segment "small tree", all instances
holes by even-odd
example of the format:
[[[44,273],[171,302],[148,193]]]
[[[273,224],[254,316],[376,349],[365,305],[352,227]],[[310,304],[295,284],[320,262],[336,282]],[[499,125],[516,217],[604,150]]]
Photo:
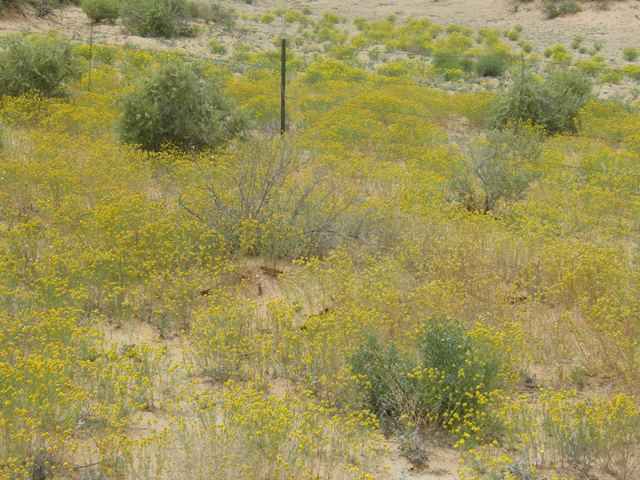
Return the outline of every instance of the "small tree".
[[[81,6],[84,13],[95,23],[105,20],[110,23],[114,23],[118,17],[121,6],[121,0],[83,0]]]
[[[216,146],[240,132],[246,127],[246,118],[235,109],[231,100],[223,95],[217,82],[210,78],[206,78],[197,64],[173,62],[161,67],[142,78],[134,88],[122,97],[122,115],[116,129],[124,141],[138,145],[147,150],[158,151],[164,143],[171,143],[187,147],[201,148],[208,146]]]
[[[19,34],[5,37],[1,40],[0,46],[3,50],[0,54],[0,96],[11,95],[17,96],[35,90],[45,97],[59,97],[65,95],[64,86],[66,81],[81,77],[80,63],[73,53],[73,47],[69,41],[53,35],[45,37]]]

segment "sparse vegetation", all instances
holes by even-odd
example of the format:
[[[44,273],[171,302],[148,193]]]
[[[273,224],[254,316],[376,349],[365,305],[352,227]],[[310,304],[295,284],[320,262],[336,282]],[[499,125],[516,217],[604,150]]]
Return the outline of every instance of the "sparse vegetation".
[[[169,24],[177,29],[197,27],[199,39],[131,39],[124,45],[103,43],[121,27],[84,25],[50,36],[23,34],[0,39],[0,186],[0,479],[128,480],[158,478],[386,480],[392,476],[385,467],[409,460],[417,477],[440,454],[451,462],[444,474],[462,480],[637,479],[640,472],[640,358],[638,233],[640,229],[640,115],[638,107],[640,66],[601,44],[581,55],[587,39],[562,37],[546,50],[534,42],[538,26],[509,28],[509,17],[477,32],[461,23],[441,25],[397,11],[385,18],[347,21],[339,9],[317,14],[255,4],[201,3],[187,3],[188,14]],[[280,131],[280,22],[260,23],[264,13],[286,20],[288,34],[285,132]],[[594,84],[625,84],[615,95]],[[38,11],[30,6],[11,12],[32,18]],[[394,433],[397,446],[380,433]],[[56,9],[47,23],[66,13]]]
[[[630,61],[631,62],[635,61],[640,55],[640,51],[635,47],[627,47],[623,48],[623,54],[626,60]]]
[[[552,19],[564,15],[568,13],[576,13],[582,11],[582,8],[579,3],[575,0],[545,0],[543,3],[542,10],[544,14],[546,14],[547,18]]]
[[[187,3],[187,7],[189,14],[192,18],[200,19],[208,23],[212,23],[220,25],[228,29],[234,28],[236,20],[236,14],[233,8],[225,7],[221,2],[197,0],[189,0]]]

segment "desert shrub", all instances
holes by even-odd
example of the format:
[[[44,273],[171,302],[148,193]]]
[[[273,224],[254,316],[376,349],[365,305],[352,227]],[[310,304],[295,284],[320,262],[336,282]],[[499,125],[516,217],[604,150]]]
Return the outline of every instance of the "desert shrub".
[[[519,199],[539,175],[539,161],[542,145],[542,132],[526,124],[520,124],[517,132],[514,127],[500,131],[488,131],[485,137],[473,136],[468,139],[462,140],[457,149],[463,160],[456,176],[452,178],[448,186],[448,193],[452,202],[459,205],[472,212],[480,212],[485,214],[491,211],[496,215],[499,205]]]
[[[598,81],[598,83],[607,83],[619,85],[622,84],[623,79],[623,75],[620,71],[611,69],[612,70],[606,70],[603,74]]]
[[[260,18],[261,23],[269,24],[273,22],[275,20],[275,16],[272,14],[267,14],[269,13],[262,15]]]
[[[475,63],[473,59],[469,57],[463,57],[459,59],[458,64],[459,62],[459,67],[465,72],[469,72],[473,71]]]
[[[635,47],[626,47],[622,49],[625,59],[629,61],[635,61],[640,55],[640,51]]]
[[[121,6],[121,0],[83,0],[81,7],[83,11],[89,19],[96,23],[105,20],[113,24],[118,17]]]
[[[208,23],[215,23],[229,29],[235,26],[236,15],[233,8],[225,8],[221,3],[211,1],[204,3],[206,2],[197,1],[188,1],[187,6],[188,12],[191,17],[200,19]]]
[[[582,7],[578,3],[576,0],[546,0],[542,6],[542,10],[544,14],[546,14],[547,18],[552,19],[563,15],[569,13],[576,13],[582,11]]]
[[[533,45],[527,42],[523,41],[522,41],[517,44],[522,48],[522,50],[526,53],[530,53],[533,51],[534,47]]]
[[[0,121],[0,151],[4,149],[5,145],[6,132],[6,128],[4,124]]]
[[[458,62],[457,57],[446,52],[438,52],[434,54],[432,62],[434,68],[441,70],[458,69]]]
[[[220,41],[215,39],[211,39],[208,44],[210,52],[213,54],[219,55],[223,55],[227,53],[227,49],[225,45]]]
[[[512,41],[517,41],[520,37],[520,32],[513,30],[514,31],[509,31],[507,34],[507,38]]]
[[[478,75],[482,77],[498,77],[504,73],[507,67],[507,60],[501,57],[497,56],[485,56],[478,60],[475,66],[475,70]]]
[[[393,343],[383,347],[375,337],[369,337],[348,360],[353,375],[360,386],[365,407],[374,413],[380,420],[383,427],[394,427],[402,416],[407,416],[416,424],[450,427],[467,420],[480,418],[486,411],[485,402],[492,391],[499,386],[505,362],[497,352],[483,342],[475,340],[463,324],[445,316],[432,316],[421,326],[415,342],[404,355]]]
[[[117,127],[120,137],[126,142],[138,145],[147,150],[157,151],[165,144],[169,143],[198,148],[218,145],[242,131],[246,123],[244,117],[234,109],[231,101],[221,93],[218,82],[204,76],[199,66],[193,63],[184,63],[175,61],[164,65],[143,77],[134,88],[121,98],[122,114]]]
[[[516,75],[512,84],[508,90],[494,100],[488,114],[489,124],[495,127],[502,127],[519,118],[524,121],[531,121],[533,125],[541,126],[549,133],[576,132],[575,119],[579,111],[593,96],[593,83],[582,71],[575,69],[554,69],[544,81],[529,72]]]
[[[503,58],[495,56],[487,56],[481,58],[476,62],[475,69],[477,74],[482,77],[498,77],[504,73],[507,68],[507,60]]]
[[[380,202],[366,199],[360,192],[346,189],[326,169],[314,166],[309,154],[299,150],[293,137],[278,137],[274,139],[257,139],[236,145],[232,161],[197,174],[203,182],[193,187],[185,185],[182,192],[181,205],[201,222],[206,229],[223,236],[234,253],[273,259],[294,259],[311,256],[322,258],[339,246],[352,242],[378,243],[389,210]]]
[[[179,34],[184,30],[184,22],[188,16],[188,12],[186,0],[123,0],[121,11],[121,15],[124,25],[134,34],[144,37],[161,37],[170,38]]]
[[[303,7],[301,11],[303,15],[311,15],[313,14],[312,10],[308,7]]]
[[[79,78],[81,74],[80,62],[73,52],[73,45],[67,40],[51,35],[45,37],[33,35],[28,36],[20,35],[12,35],[3,38],[0,44],[3,50],[0,54],[0,96],[9,95],[22,95],[33,90],[38,91],[43,97],[59,97],[65,95],[64,82],[70,80]]]
[[[581,44],[584,39],[582,36],[578,35],[576,36],[575,36],[571,44],[571,47],[575,50],[579,48]]]

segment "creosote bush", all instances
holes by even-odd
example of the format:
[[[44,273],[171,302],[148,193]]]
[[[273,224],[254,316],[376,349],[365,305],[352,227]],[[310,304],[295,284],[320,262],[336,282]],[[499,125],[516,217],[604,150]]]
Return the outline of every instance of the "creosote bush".
[[[225,7],[221,2],[207,1],[196,1],[187,1],[187,8],[189,15],[193,18],[201,19],[207,23],[213,23],[221,25],[226,28],[230,29],[235,26],[236,16],[234,9]]]
[[[575,121],[578,113],[593,97],[593,83],[582,71],[575,69],[554,69],[549,74],[547,78],[543,80],[530,72],[516,75],[512,84],[505,93],[497,97],[491,106],[488,116],[489,125],[502,128],[514,120],[530,121],[533,125],[541,126],[549,133],[577,132]]]
[[[42,97],[59,97],[65,95],[65,83],[80,78],[81,72],[80,63],[73,53],[73,46],[68,40],[52,35],[46,37],[34,35],[23,35],[17,34],[1,38],[0,47],[5,50],[0,52],[0,96],[9,95],[15,96],[24,94],[31,91],[37,91]]]
[[[579,3],[575,0],[546,0],[542,6],[542,10],[546,15],[548,19],[552,19],[563,15],[569,13],[576,13],[582,11],[582,8]]]
[[[188,13],[186,0],[123,0],[121,11],[121,16],[124,24],[132,33],[144,37],[161,37],[170,38],[179,34],[188,34],[189,27],[186,21],[188,17]]]
[[[449,183],[448,190],[453,200],[471,212],[480,212],[485,214],[489,212],[498,213],[498,206],[521,199],[530,184],[540,176],[539,162],[543,143],[542,133],[540,129],[533,128],[529,125],[520,125],[516,124],[502,130],[489,131],[485,137],[474,136],[461,144],[457,151],[463,158],[457,174]]]
[[[204,75],[198,64],[173,61],[150,72],[139,81],[135,87],[121,98],[122,114],[117,126],[120,137],[126,142],[141,146],[144,150],[157,151],[164,145],[172,144],[184,147],[200,148],[217,146],[244,130],[247,125],[244,115],[233,106],[233,102],[221,92],[221,87],[216,79]]]
[[[482,77],[497,77],[501,75],[506,71],[507,65],[507,60],[498,56],[487,56],[479,59],[475,66],[476,73]]]
[[[375,337],[370,337],[349,359],[352,375],[361,387],[366,407],[378,417],[383,425],[394,428],[402,418],[409,418],[413,423],[444,428],[457,427],[466,420],[482,418],[486,411],[486,406],[490,393],[500,385],[505,361],[490,345],[475,339],[463,324],[446,316],[432,316],[420,327],[415,344],[403,354],[393,342],[384,348]]]
[[[631,62],[636,60],[640,55],[640,51],[635,47],[627,47],[623,48],[623,54],[626,60],[630,61]]]

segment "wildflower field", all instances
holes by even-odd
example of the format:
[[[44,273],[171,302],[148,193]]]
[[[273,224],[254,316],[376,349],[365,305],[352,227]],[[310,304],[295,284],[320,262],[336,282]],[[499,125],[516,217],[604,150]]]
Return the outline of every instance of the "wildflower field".
[[[352,29],[335,13],[313,15],[291,10],[281,12],[295,31],[287,59],[287,131],[280,135],[280,51],[274,47],[261,51],[242,44],[226,55],[193,56],[176,49],[157,50],[73,42],[69,54],[79,74],[64,79],[61,94],[5,93],[0,102],[0,478],[5,479],[329,479],[391,478],[389,459],[401,455],[417,476],[428,471],[434,447],[453,451],[460,462],[448,475],[461,479],[568,479],[637,480],[640,476],[640,104],[633,98],[592,96],[577,108],[553,94],[553,80],[580,71],[593,85],[639,81],[640,68],[633,60],[613,64],[595,51],[591,55],[560,45],[542,53],[520,39],[520,28],[508,32],[388,18],[374,23],[357,18]],[[214,80],[246,121],[243,133],[208,146],[189,149],[172,140],[147,151],[125,140],[119,129],[124,100],[142,88],[138,77],[176,63],[196,64],[205,81]],[[536,123],[525,88],[549,88],[542,114],[560,105],[566,122]],[[517,119],[495,121],[496,101],[514,93]],[[49,36],[23,35],[2,38],[5,52],[13,42],[62,42],[53,31]],[[273,19],[261,17],[245,20],[268,25]]]

